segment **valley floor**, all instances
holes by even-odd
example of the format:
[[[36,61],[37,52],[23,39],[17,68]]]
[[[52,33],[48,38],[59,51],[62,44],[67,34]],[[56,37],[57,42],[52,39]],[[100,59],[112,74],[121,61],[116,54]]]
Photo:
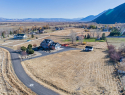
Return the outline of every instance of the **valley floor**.
[[[116,81],[115,77],[112,76],[114,69],[113,64],[109,62],[109,58],[106,57],[107,55],[106,51],[102,49],[94,49],[94,51],[90,52],[85,52],[78,50],[68,51],[57,54],[47,56],[29,60],[22,62],[22,64],[24,68],[29,75],[31,77],[35,80],[42,84],[43,83],[48,84],[44,86],[46,86],[49,88],[52,86],[53,89],[57,89],[58,91],[63,92],[66,94],[72,94],[74,93],[82,95],[92,95],[96,94],[98,95],[102,94],[109,95],[118,95],[118,90]]]

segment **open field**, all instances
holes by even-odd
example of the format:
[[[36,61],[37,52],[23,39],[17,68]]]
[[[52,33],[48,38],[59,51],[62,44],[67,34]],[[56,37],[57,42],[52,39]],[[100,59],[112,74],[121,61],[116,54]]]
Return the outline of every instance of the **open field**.
[[[49,34],[49,35],[53,35],[64,36],[69,36],[71,32],[71,30],[72,30],[78,34],[79,36],[82,32],[83,34],[84,35],[91,34],[89,33],[92,32],[97,32],[94,30],[96,29],[92,29],[88,30],[90,31],[90,32],[85,32],[84,33],[85,29],[83,28],[67,28],[64,30],[60,30],[50,33]],[[103,34],[101,33],[105,33],[106,37],[107,36],[111,33],[107,32],[101,32],[100,36]],[[95,37],[96,35],[96,33],[95,33]]]
[[[63,92],[65,92],[65,94],[71,94],[75,93],[79,95],[98,95],[102,94],[109,95],[118,95],[118,90],[117,85],[115,79],[112,75],[114,68],[112,64],[112,63],[109,62],[109,58],[106,58],[107,55],[105,51],[101,49],[95,49],[94,51],[90,52],[82,52],[79,50],[70,51],[64,52],[57,54],[51,55],[44,57],[33,59],[22,62],[22,64],[24,67],[24,68],[29,75],[29,76],[40,83],[42,82],[54,87],[54,88],[59,90]]]
[[[125,38],[107,38],[107,41],[109,45],[111,44],[115,46],[116,46],[117,50],[119,48],[122,43],[124,43],[125,45]]]

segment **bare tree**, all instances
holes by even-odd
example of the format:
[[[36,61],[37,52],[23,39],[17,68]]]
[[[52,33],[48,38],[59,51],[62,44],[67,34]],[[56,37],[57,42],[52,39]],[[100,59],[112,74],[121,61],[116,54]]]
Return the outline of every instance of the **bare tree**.
[[[96,35],[97,39],[99,39],[101,34],[101,31],[99,30],[97,30]]]
[[[70,39],[73,45],[74,42],[76,42],[76,39],[77,33],[72,30],[71,31],[70,35]]]
[[[82,34],[80,37],[79,35],[79,41],[82,45],[83,41],[84,38]]]

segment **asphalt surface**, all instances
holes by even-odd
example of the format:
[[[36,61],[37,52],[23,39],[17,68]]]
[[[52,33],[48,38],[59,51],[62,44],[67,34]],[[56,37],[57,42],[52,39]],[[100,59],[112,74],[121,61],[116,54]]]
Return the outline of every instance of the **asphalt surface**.
[[[21,64],[21,61],[17,53],[13,50],[9,48],[0,46],[1,47],[8,50],[10,52],[11,56],[12,64],[13,64],[13,68],[15,72],[15,73],[22,83],[25,85],[37,94],[40,95],[59,95],[59,94],[47,88],[46,88],[33,80],[33,79],[28,76],[24,70]]]

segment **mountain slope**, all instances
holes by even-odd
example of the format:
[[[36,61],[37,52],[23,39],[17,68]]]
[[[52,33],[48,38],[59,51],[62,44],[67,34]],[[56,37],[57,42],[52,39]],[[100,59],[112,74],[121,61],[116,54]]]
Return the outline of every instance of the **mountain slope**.
[[[104,24],[113,24],[117,22],[118,23],[125,23],[125,3],[122,4],[118,6],[113,9],[111,9],[107,11],[100,16],[93,20],[93,22]]]
[[[107,11],[108,10],[104,11],[99,14],[94,16],[95,15],[91,15],[86,17],[82,19],[81,20],[81,21],[85,21],[86,22],[91,21],[95,19]]]

